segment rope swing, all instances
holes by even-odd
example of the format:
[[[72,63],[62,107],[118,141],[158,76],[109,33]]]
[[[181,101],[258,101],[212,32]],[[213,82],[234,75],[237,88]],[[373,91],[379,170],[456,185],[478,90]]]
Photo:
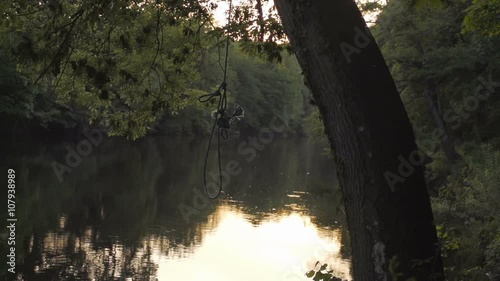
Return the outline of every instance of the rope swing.
[[[228,134],[227,129],[230,129],[231,120],[234,118],[238,118],[242,117],[244,113],[242,108],[239,105],[231,116],[226,113],[227,103],[227,95],[226,91],[227,85],[227,76],[229,45],[230,42],[229,27],[231,20],[232,4],[232,0],[230,0],[229,3],[228,18],[226,28],[226,36],[225,61],[223,71],[223,81],[216,91],[210,94],[203,95],[198,98],[200,102],[205,103],[216,97],[219,97],[217,109],[213,114],[214,120],[208,144],[204,166],[204,186],[207,196],[211,199],[216,199],[221,194],[222,188],[222,171],[221,156],[220,141],[221,137],[224,139],[228,139]],[[217,147],[218,164],[219,174],[219,188],[216,194],[213,196],[209,193],[207,185],[207,164],[213,137],[216,127],[218,128]]]

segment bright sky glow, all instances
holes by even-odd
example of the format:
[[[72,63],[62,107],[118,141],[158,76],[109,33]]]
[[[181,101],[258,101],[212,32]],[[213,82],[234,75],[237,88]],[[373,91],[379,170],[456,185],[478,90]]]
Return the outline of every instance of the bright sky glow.
[[[227,21],[227,14],[229,7],[229,0],[225,1],[215,1],[219,7],[214,11],[215,24],[220,25],[226,25]],[[372,26],[374,21],[376,20],[378,13],[370,13],[363,15],[366,21],[368,26]],[[267,15],[267,11],[274,5],[274,1],[269,1],[264,4],[263,11],[265,16]],[[251,3],[245,0],[233,0],[233,7],[240,5],[247,5]],[[387,0],[376,0],[382,5],[387,5]],[[361,3],[374,2],[374,0],[360,0],[359,2]]]

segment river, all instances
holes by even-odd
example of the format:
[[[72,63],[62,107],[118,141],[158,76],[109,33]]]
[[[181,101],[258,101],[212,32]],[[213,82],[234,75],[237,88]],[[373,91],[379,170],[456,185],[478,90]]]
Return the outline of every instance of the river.
[[[224,193],[215,200],[208,200],[203,189],[203,171],[207,140],[159,137],[149,137],[133,143],[118,139],[109,139],[81,150],[84,155],[68,155],[68,151],[78,151],[77,144],[72,143],[31,148],[29,155],[3,158],[2,168],[14,168],[16,172],[16,219],[16,279],[21,280],[87,280],[260,281],[287,281],[310,280],[304,274],[318,262],[327,263],[335,276],[350,280],[349,244],[332,161],[325,154],[323,145],[306,139],[276,140],[252,150],[245,140],[230,140],[224,143],[221,149],[224,173]],[[208,179],[218,178],[214,145],[208,171]],[[6,273],[5,262],[1,271]],[[3,230],[2,239],[8,235]]]

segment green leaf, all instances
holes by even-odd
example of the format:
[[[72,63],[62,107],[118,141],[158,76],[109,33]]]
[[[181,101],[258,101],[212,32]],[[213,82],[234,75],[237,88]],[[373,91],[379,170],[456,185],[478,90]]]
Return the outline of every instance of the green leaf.
[[[314,270],[310,270],[310,271],[306,273],[306,275],[308,278],[312,278],[314,276],[315,272]]]

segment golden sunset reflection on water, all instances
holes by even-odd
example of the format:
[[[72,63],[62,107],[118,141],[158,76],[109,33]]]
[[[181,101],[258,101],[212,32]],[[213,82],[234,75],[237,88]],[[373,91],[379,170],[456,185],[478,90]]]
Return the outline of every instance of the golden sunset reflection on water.
[[[251,222],[252,218],[236,208],[228,205],[221,205],[208,220],[207,225],[213,221],[217,221],[217,226],[204,228],[203,240],[188,257],[175,259],[159,255],[158,280],[193,281],[203,280],[224,281],[229,280],[250,281],[261,280],[265,281],[308,280],[304,275],[306,271],[312,269],[316,261],[329,264],[329,269],[333,269],[335,276],[345,279],[351,279],[349,261],[340,256],[341,242],[341,235],[340,230],[322,230],[312,223],[310,217],[293,212],[289,214],[275,215],[256,224]]]
[[[101,280],[103,275],[130,281],[138,280],[213,281],[288,281],[313,280],[305,278],[305,273],[314,268],[316,261],[329,264],[328,270],[333,270],[336,277],[351,280],[349,260],[341,255],[342,242],[340,229],[326,229],[318,227],[310,216],[301,214],[299,206],[289,206],[288,211],[274,214],[250,215],[233,205],[221,204],[205,221],[196,227],[196,236],[194,244],[188,245],[176,244],[164,235],[148,235],[138,242],[136,249],[132,251],[118,240],[103,249],[95,249],[92,240],[100,235],[93,228],[87,228],[81,237],[76,238],[64,232],[49,232],[43,239],[43,252],[40,265],[35,267],[35,272],[40,272],[71,261],[67,256],[68,251],[79,254],[82,259],[79,263],[86,271],[84,280]],[[128,268],[137,274],[126,272],[119,269]],[[63,227],[66,217],[62,216],[60,220]],[[75,268],[74,275],[82,271]]]

